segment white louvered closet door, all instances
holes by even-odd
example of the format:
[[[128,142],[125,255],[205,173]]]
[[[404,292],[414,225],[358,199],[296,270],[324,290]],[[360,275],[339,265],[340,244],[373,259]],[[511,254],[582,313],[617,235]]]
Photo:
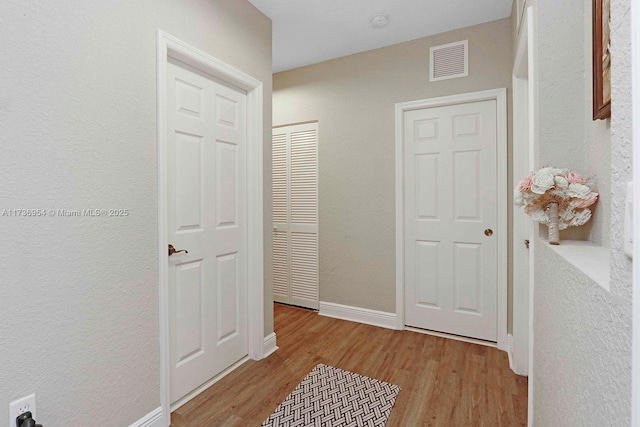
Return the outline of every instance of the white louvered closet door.
[[[275,301],[311,308],[318,309],[318,206],[317,153],[318,127],[317,122],[276,128],[273,131],[272,149],[273,175],[273,289]]]

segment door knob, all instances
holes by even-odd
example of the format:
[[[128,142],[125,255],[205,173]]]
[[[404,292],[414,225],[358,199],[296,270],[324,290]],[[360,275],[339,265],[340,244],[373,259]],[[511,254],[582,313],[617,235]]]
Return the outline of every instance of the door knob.
[[[170,256],[176,253],[183,252],[188,253],[188,251],[186,250],[176,250],[172,244],[168,244],[168,255]]]
[[[484,232],[485,235],[488,236],[492,236],[493,232],[493,230],[491,229],[486,229]]]

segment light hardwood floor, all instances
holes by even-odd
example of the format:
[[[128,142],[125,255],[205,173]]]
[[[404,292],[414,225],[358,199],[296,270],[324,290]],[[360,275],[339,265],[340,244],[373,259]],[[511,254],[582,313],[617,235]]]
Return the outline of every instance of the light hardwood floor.
[[[274,320],[279,350],[263,361],[249,361],[172,414],[172,427],[242,427],[259,426],[316,364],[323,363],[398,385],[401,389],[386,427],[439,426],[445,427],[484,426],[527,426],[527,379],[516,375],[509,369],[507,354],[496,349],[407,331],[396,331],[324,317],[312,311],[275,303]]]

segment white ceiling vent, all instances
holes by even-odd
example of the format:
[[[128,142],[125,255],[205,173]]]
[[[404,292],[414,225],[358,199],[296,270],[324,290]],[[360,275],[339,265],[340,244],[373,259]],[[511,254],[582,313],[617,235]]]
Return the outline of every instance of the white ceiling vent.
[[[468,76],[468,40],[437,46],[430,48],[430,81],[436,81],[455,78],[464,77]]]

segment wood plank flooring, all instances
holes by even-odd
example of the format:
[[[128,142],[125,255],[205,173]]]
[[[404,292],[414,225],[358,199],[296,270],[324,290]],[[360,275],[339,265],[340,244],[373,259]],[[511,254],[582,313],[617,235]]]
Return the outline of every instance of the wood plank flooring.
[[[259,426],[291,391],[319,362],[398,385],[402,388],[386,427],[438,426],[447,427],[486,426],[527,426],[527,379],[516,375],[509,369],[507,354],[496,349],[407,331],[396,331],[324,317],[312,311],[275,303],[274,318],[279,350],[266,359],[258,362],[249,361],[172,414],[172,427],[242,427]]]

